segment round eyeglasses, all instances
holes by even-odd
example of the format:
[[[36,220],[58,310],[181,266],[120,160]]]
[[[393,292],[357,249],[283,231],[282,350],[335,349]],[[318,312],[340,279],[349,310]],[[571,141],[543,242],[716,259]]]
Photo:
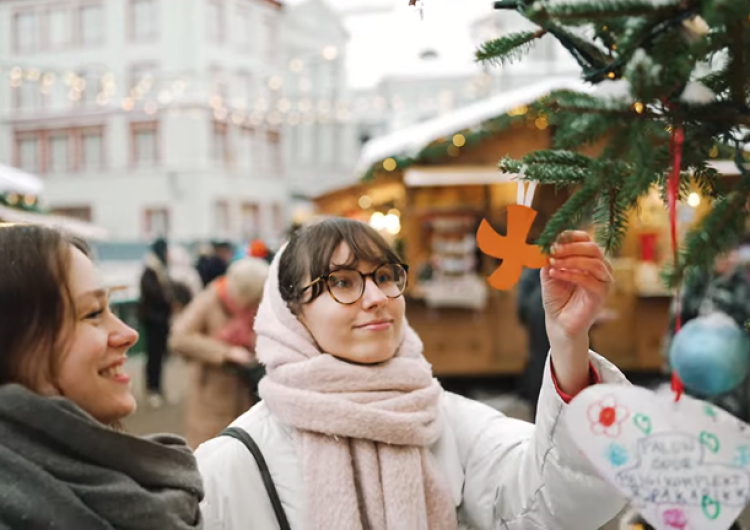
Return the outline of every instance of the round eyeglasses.
[[[354,269],[340,269],[332,271],[318,277],[299,292],[303,293],[317,284],[322,282],[326,287],[331,297],[337,302],[344,305],[352,305],[361,299],[365,292],[366,278],[370,278],[387,298],[397,298],[403,294],[407,284],[407,278],[408,266],[400,264],[393,264],[389,263],[381,265],[370,273],[366,274]]]

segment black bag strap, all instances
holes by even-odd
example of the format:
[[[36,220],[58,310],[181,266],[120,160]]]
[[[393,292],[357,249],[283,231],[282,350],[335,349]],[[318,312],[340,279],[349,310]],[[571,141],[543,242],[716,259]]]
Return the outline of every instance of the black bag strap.
[[[229,427],[220,433],[220,436],[229,436],[243,443],[253,456],[259,468],[264,485],[269,497],[281,530],[292,530],[290,526],[276,489],[269,469],[260,449],[251,436],[243,429],[235,427]]]

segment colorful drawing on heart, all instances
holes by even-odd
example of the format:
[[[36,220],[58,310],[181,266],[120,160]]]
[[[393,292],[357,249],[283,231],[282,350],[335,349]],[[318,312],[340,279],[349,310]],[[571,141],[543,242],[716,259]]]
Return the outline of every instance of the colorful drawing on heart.
[[[736,448],[735,455],[733,459],[733,463],[737,466],[742,467],[748,467],[750,464],[750,446],[746,445],[741,445]]]
[[[631,498],[644,505],[699,506],[707,517],[715,519],[720,511],[719,503],[715,499],[721,498],[726,505],[745,507],[750,486],[750,475],[742,469],[721,464],[705,462],[706,446],[693,435],[682,433],[659,433],[638,440],[636,454],[633,459],[635,465],[617,472],[614,478],[616,486],[628,492]]]
[[[633,416],[633,421],[636,427],[642,432],[647,435],[651,434],[652,427],[650,418],[644,414],[638,413]]]
[[[719,451],[720,445],[719,439],[713,434],[706,431],[701,431],[699,438],[700,442],[713,453],[717,453]]]
[[[576,445],[601,476],[626,498],[650,526],[662,530],[727,530],[747,506],[750,499],[750,430],[750,426],[743,424],[716,406],[707,407],[705,402],[684,395],[677,403],[670,393],[653,392],[645,388],[602,384],[590,386],[574,398],[562,419]]]
[[[719,517],[721,510],[720,504],[709,496],[704,494],[702,501],[702,507],[704,515],[709,519],[713,520]]]
[[[662,517],[663,521],[668,528],[683,530],[687,527],[688,523],[687,517],[682,509],[678,508],[669,508],[663,512]]]
[[[605,451],[605,456],[610,463],[611,463],[613,467],[620,467],[624,465],[628,462],[628,453],[626,448],[621,445],[617,444],[613,442],[608,445]]]
[[[716,419],[717,417],[716,412],[713,407],[712,405],[705,403],[703,409],[705,414],[710,417]]]
[[[597,402],[591,404],[588,410],[588,416],[591,432],[596,435],[604,435],[611,438],[618,438],[622,430],[622,424],[626,421],[630,414],[626,407],[617,403],[614,397],[608,396]]]

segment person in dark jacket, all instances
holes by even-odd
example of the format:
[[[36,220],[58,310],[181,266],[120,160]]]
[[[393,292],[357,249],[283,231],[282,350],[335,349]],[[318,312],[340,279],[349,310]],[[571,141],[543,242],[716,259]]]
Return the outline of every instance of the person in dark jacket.
[[[166,351],[173,305],[175,301],[174,289],[168,273],[168,243],[163,239],[158,239],[151,245],[151,252],[145,257],[145,268],[140,279],[140,295],[139,312],[142,329],[145,335],[145,341],[147,357],[146,370],[146,382],[149,395],[149,404],[156,409],[163,404],[163,394],[161,384],[163,363]]]
[[[216,241],[212,243],[213,252],[207,255],[201,256],[196,264],[196,268],[205,287],[216,279],[225,275],[234,255],[234,248],[231,242],[223,241]]]
[[[527,332],[528,342],[528,356],[525,369],[522,375],[521,394],[531,405],[534,419],[536,416],[537,404],[543,381],[546,361],[550,346],[546,330],[544,308],[542,298],[542,291],[540,275],[540,270],[530,269],[524,269],[519,280],[516,306],[518,320]]]

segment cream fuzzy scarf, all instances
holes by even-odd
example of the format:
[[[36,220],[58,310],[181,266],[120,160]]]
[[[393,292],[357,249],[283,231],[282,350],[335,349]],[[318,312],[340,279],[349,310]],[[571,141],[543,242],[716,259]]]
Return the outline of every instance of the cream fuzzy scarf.
[[[422,343],[413,330],[404,323],[404,337],[394,358],[380,365],[366,366],[348,363],[321,352],[307,330],[289,310],[278,290],[278,266],[280,251],[271,268],[255,324],[257,357],[267,367],[267,375],[260,383],[260,394],[268,407],[279,419],[298,430],[295,438],[304,478],[308,528],[315,530],[455,530],[457,525],[455,508],[448,488],[429,449],[440,436],[442,429],[438,406],[442,389],[432,375],[430,366],[422,356]]]

